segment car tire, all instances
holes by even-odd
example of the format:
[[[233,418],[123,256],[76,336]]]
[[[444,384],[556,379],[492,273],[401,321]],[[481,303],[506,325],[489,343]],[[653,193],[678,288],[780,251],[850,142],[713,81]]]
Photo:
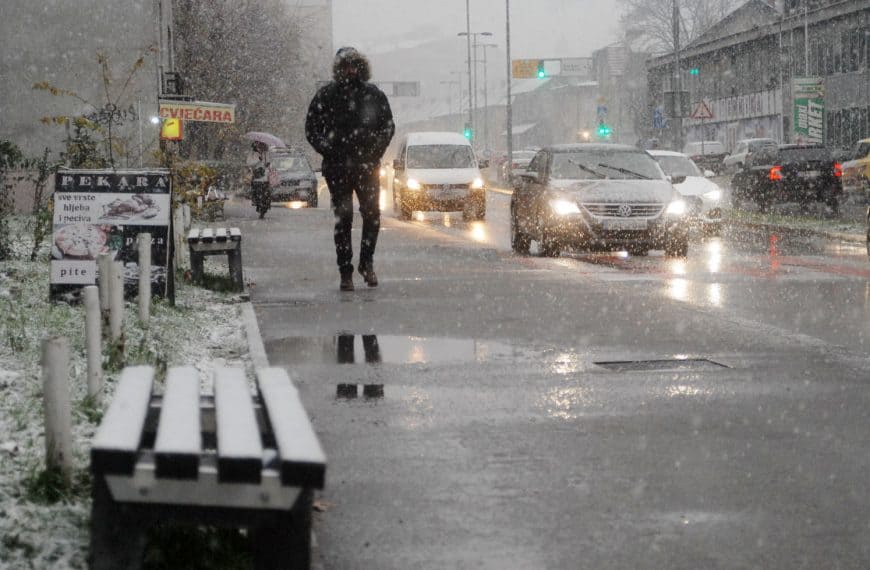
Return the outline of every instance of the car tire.
[[[315,194],[308,200],[307,204],[309,208],[317,208],[318,206],[318,198],[316,194]]]
[[[399,195],[399,201],[398,216],[400,220],[409,221],[412,216],[412,211],[409,204],[407,204],[405,200]]]
[[[683,237],[668,238],[665,247],[665,255],[668,257],[687,257],[689,244],[688,241],[688,236],[681,236]]]
[[[529,236],[520,230],[516,220],[516,215],[513,208],[511,208],[511,247],[514,252],[521,255],[529,255],[531,240]]]
[[[561,245],[556,237],[549,235],[545,227],[542,231],[541,241],[539,245],[539,252],[542,257],[558,257],[561,253]]]

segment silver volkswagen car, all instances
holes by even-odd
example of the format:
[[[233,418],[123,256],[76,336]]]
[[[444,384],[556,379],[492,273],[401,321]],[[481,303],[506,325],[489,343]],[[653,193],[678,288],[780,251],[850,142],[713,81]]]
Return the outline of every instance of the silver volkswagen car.
[[[650,249],[663,249],[668,256],[685,256],[688,252],[688,230],[687,205],[672,185],[681,180],[668,180],[657,162],[646,152],[631,146],[610,144],[573,144],[547,147],[537,153],[524,174],[517,180],[511,200],[511,234],[513,251],[527,255],[532,241],[537,241],[541,255],[556,256],[565,248],[606,251],[611,250],[625,250],[634,255],[646,255]]]

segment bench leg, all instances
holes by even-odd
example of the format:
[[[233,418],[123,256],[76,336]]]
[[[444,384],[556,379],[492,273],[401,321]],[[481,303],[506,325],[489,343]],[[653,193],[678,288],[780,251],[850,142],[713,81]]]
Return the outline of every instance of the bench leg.
[[[294,569],[309,570],[311,562],[311,529],[313,498],[313,491],[309,489],[303,490],[292,511],[287,512],[279,524],[251,529],[251,536],[254,559],[254,569],[261,570]]]
[[[228,252],[228,261],[230,277],[235,286],[235,291],[240,292],[244,291],[243,269],[242,264],[241,247],[239,244],[238,248],[232,251]]]
[[[120,568],[129,569],[141,569],[146,539],[145,530],[135,519],[125,512],[125,508],[114,501],[103,477],[96,474],[93,483],[91,526],[91,536],[89,558],[89,567],[93,570],[108,570]]]
[[[189,252],[190,256],[190,260],[192,276],[192,280],[194,284],[201,284],[204,280],[204,256],[200,253],[195,252],[192,248]]]

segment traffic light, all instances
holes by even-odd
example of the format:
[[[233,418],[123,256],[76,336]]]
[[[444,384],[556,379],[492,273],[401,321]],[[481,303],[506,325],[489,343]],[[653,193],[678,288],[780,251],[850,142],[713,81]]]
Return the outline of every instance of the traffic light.
[[[547,73],[545,67],[544,60],[540,60],[538,64],[537,71],[537,78],[542,79],[546,78],[547,77]]]
[[[603,122],[600,122],[597,131],[598,137],[603,139],[609,137],[612,133],[612,129],[607,125]]]
[[[700,74],[700,69],[698,68],[690,68],[689,73],[692,76],[699,76]]]
[[[463,135],[470,141],[473,137],[473,130],[470,124],[466,123],[464,128]]]

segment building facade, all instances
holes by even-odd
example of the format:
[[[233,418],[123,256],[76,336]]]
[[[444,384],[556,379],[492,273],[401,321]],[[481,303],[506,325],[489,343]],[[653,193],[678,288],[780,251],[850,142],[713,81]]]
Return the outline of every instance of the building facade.
[[[784,142],[798,142],[801,137],[795,130],[795,94],[792,87],[796,78],[817,77],[824,83],[824,142],[833,148],[849,148],[857,139],[870,135],[870,62],[867,54],[870,35],[870,0],[808,1],[787,1],[777,8],[761,0],[750,0],[684,49],[681,55],[682,88],[689,92],[690,113],[696,112],[702,100],[711,112],[713,118],[698,119],[688,118],[683,121],[684,141],[719,140],[730,150],[743,138],[768,137]],[[663,112],[664,92],[673,90],[676,84],[673,53],[648,60],[649,108]],[[670,120],[657,131],[670,147],[676,139],[676,121]]]

